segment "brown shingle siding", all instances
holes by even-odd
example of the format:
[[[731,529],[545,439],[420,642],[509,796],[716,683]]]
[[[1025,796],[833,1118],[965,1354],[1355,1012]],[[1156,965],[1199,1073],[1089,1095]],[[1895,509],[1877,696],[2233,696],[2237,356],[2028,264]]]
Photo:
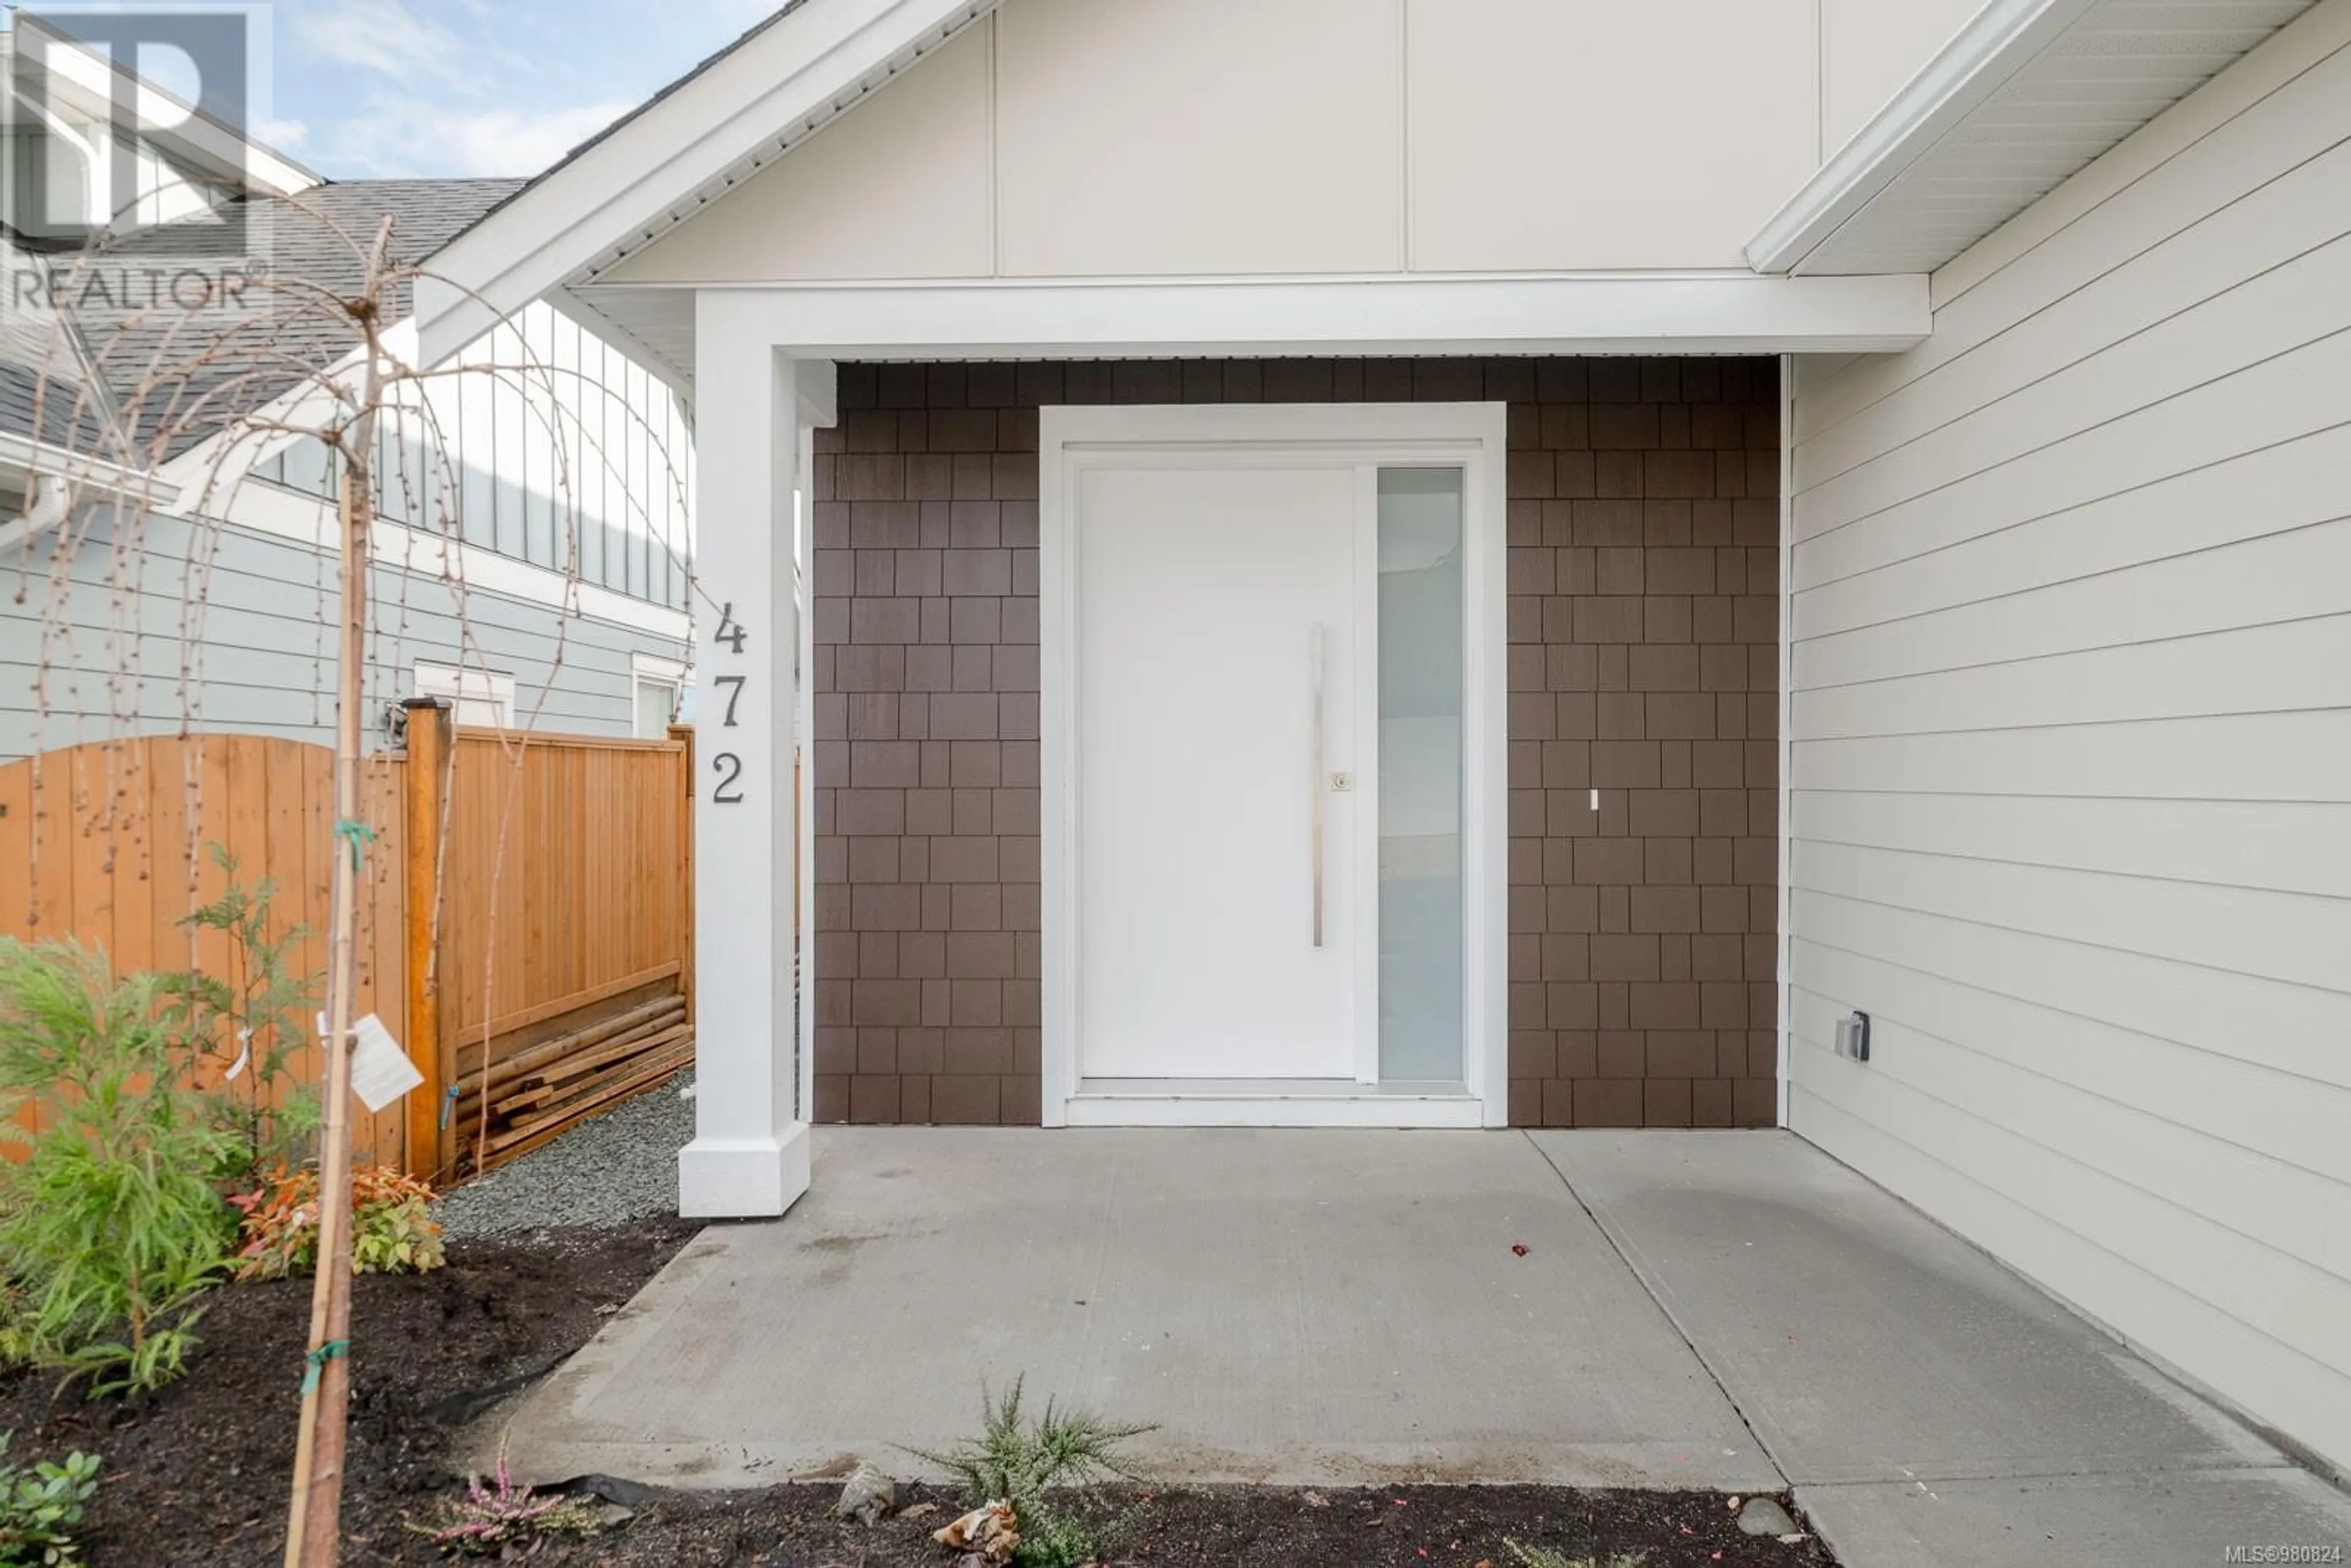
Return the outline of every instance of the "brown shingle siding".
[[[1510,1115],[1518,1125],[1768,1125],[1775,1117],[1778,455],[1777,368],[1768,360],[1224,361],[841,367],[841,427],[819,433],[814,475],[819,1015],[815,1115],[820,1120],[1035,1123],[1040,1092],[1038,407],[1063,402],[1499,400],[1509,402]]]

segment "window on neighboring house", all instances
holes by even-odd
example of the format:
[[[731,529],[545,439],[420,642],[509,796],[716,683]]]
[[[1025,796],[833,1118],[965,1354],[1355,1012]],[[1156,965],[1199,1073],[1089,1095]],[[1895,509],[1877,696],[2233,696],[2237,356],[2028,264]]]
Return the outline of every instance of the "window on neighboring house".
[[[378,503],[386,520],[434,533],[454,533],[469,545],[577,578],[583,583],[671,609],[685,610],[692,538],[693,442],[690,409],[641,367],[543,305],[534,305],[512,326],[501,327],[467,350],[471,373],[449,372],[407,388],[378,425]],[[335,496],[337,462],[320,441],[304,436],[255,466],[255,476],[329,500]],[[542,365],[545,373],[492,372],[483,365]]]
[[[414,669],[414,695],[420,697],[437,697],[450,702],[456,725],[486,727],[511,727],[514,718],[515,680],[511,674],[478,669],[459,668],[419,661]]]
[[[678,720],[685,683],[685,671],[682,664],[638,654],[632,656],[634,733],[638,738],[656,739],[665,737],[669,725]]]

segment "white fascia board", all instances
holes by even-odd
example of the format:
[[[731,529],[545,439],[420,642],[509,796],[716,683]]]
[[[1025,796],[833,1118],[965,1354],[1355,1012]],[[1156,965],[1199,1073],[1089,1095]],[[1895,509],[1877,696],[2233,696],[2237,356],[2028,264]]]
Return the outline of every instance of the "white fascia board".
[[[1991,0],[1941,50],[1772,216],[1746,247],[1747,259],[1758,273],[1781,276],[1792,270],[2085,14],[2099,0]]]
[[[417,309],[429,363],[460,350],[506,315],[582,276],[620,248],[644,242],[717,197],[805,132],[864,95],[868,78],[911,47],[993,10],[997,0],[805,0],[533,184],[432,256],[417,284]]]
[[[324,178],[299,163],[261,143],[248,141],[244,144],[245,159],[244,168],[248,186],[261,192],[279,196],[295,196],[325,183]]]
[[[1779,278],[1727,274],[1615,277],[1077,283],[759,287],[719,290],[738,311],[747,297],[770,341],[798,358],[862,361],[954,357],[1035,358],[1865,352],[1901,350],[1923,340],[1932,329],[1925,276]]]
[[[177,489],[152,474],[97,459],[12,433],[0,433],[0,477],[26,490],[29,506],[20,516],[0,515],[0,553],[11,552],[65,520],[72,512],[82,491],[96,490],[117,505],[143,512],[170,507],[180,498]]]
[[[45,26],[36,16],[29,32],[20,26],[0,50],[0,57],[24,50],[26,40],[51,78],[45,88],[51,99],[95,121],[111,122],[118,83],[131,86],[135,120],[145,138],[249,190],[276,196],[290,195],[323,183],[322,177],[277,151],[239,132],[68,35]]]
[[[167,478],[11,433],[0,432],[0,472],[28,477],[61,478],[76,489],[92,489],[161,507],[177,504],[181,489]]]

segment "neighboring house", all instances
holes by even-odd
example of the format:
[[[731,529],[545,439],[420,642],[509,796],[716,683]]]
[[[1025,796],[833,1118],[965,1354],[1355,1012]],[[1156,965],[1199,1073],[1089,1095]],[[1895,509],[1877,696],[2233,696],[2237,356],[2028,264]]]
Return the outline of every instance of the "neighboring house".
[[[395,257],[413,262],[494,207],[521,183],[490,180],[319,182],[262,149],[209,150],[159,137],[158,180],[177,171],[167,222],[133,226],[89,254],[6,252],[10,295],[0,340],[0,486],[17,476],[0,531],[0,566],[10,590],[0,625],[0,758],[120,735],[199,729],[330,739],[335,717],[336,484],[323,444],[291,434],[238,434],[246,421],[316,429],[326,411],[320,389],[358,348],[356,328],[307,304],[319,289],[356,293],[365,274],[359,252],[389,218]],[[692,476],[690,419],[677,392],[602,339],[536,302],[480,336],[460,360],[477,368],[405,388],[378,434],[379,498],[365,682],[368,729],[381,740],[407,696],[450,698],[460,722],[616,736],[661,736],[684,696]],[[37,473],[75,476],[71,517],[31,493]],[[405,282],[389,303],[387,341],[413,345]],[[240,169],[268,174],[267,188],[229,184]]]
[[[453,239],[418,307],[428,357],[541,298],[644,347],[700,407],[700,568],[726,611],[698,621],[698,1136],[681,1159],[687,1213],[778,1213],[808,1185],[808,1121],[1788,1127],[1872,1176],[2337,1468],[2351,1462],[2351,1],[1699,0],[1610,7],[1531,0],[801,0]],[[789,949],[799,926],[812,992],[795,1041]],[[794,737],[813,738],[811,793],[792,799]],[[1866,1061],[1834,1048],[1868,1014]]]

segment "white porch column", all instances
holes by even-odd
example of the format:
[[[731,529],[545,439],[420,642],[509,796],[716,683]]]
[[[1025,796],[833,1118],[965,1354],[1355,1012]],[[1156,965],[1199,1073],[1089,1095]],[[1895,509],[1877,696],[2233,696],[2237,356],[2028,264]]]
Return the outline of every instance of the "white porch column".
[[[800,629],[794,589],[793,496],[801,459],[799,368],[778,352],[759,316],[723,291],[698,295],[696,336],[695,749],[695,753],[696,1137],[680,1155],[680,1214],[692,1218],[780,1216],[810,1186],[809,1134],[799,1097],[792,1000],[794,912],[799,899],[792,766]]]

